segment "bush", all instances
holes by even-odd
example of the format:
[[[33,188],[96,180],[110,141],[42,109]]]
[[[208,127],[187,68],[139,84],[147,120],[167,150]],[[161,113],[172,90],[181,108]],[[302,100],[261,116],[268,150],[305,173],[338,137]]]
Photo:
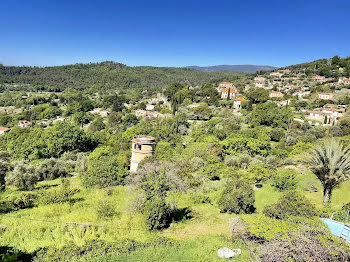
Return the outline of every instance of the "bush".
[[[330,235],[325,228],[320,228],[305,226],[300,230],[290,232],[287,238],[281,239],[275,238],[259,248],[262,261],[306,261],[310,262],[327,261],[350,261],[350,249],[346,246],[341,244],[335,237]]]
[[[34,171],[36,171],[35,167],[28,164],[24,161],[20,161],[15,164],[14,170],[7,175],[5,181],[6,179],[6,185],[10,185],[18,187],[20,189],[28,190],[32,190],[37,182],[41,179],[40,178],[36,172]]]
[[[37,204],[38,195],[31,192],[21,192],[14,195],[12,195],[8,196],[0,202],[0,212],[8,212],[17,211],[23,209],[35,207]]]
[[[66,177],[68,174],[64,167],[64,162],[60,160],[53,158],[52,158],[42,161],[36,168],[38,176],[40,177],[40,180],[52,180],[61,177]]]
[[[144,212],[143,212],[146,218],[146,223],[150,231],[151,230],[157,230],[165,228],[169,225],[171,221],[170,216],[170,210],[166,203],[162,198],[155,196],[148,200],[147,200],[144,208]]]
[[[245,213],[252,213],[256,210],[254,206],[255,200],[254,191],[252,186],[247,179],[241,178],[235,178],[235,179],[228,181],[220,198],[218,202],[219,207],[221,212],[236,213],[236,214]]]
[[[123,183],[126,176],[127,172],[124,168],[119,166],[117,160],[117,156],[113,152],[113,148],[106,146],[95,149],[90,155],[87,162],[87,172],[82,173],[81,177],[84,187],[95,187],[102,188],[110,186],[119,185]]]
[[[286,219],[291,216],[313,217],[313,216],[317,215],[316,207],[312,204],[303,196],[299,193],[295,191],[289,191],[280,197],[277,203],[265,206],[263,210],[264,214],[269,217],[273,217],[279,219]]]
[[[44,248],[36,252],[35,261],[49,262],[50,261],[71,261],[75,258],[87,255],[100,256],[104,254],[113,253],[128,253],[135,250],[137,248],[142,246],[142,244],[129,239],[124,239],[119,241],[110,243],[106,242],[102,240],[97,240],[87,241],[84,246],[80,246],[74,243],[69,243],[60,249],[54,248]]]
[[[271,140],[277,142],[278,142],[284,137],[285,133],[283,129],[281,128],[273,128],[270,133]]]
[[[62,180],[62,184],[58,189],[42,192],[39,200],[40,204],[46,205],[48,204],[63,203],[71,201],[72,198],[74,194],[75,194],[80,190],[74,189],[72,189],[70,185],[70,181],[68,179],[64,179]]]
[[[280,191],[291,190],[296,188],[297,181],[296,180],[297,171],[295,169],[290,168],[286,169],[277,171],[273,179],[272,185],[278,189]]]
[[[104,218],[113,217],[116,213],[114,203],[106,199],[101,199],[99,202],[99,203],[96,210],[98,216],[102,218]]]
[[[349,202],[345,204],[344,204],[342,208],[342,210],[350,210],[350,202]]]
[[[10,168],[9,159],[5,158],[2,158],[1,155],[2,152],[0,152],[0,191],[6,190],[5,189],[5,178],[7,173],[9,172]]]
[[[268,170],[263,167],[263,166],[259,164],[254,164],[256,165],[252,165],[247,169],[247,173],[249,174],[250,179],[251,179],[256,183],[258,183],[266,181],[270,176]]]

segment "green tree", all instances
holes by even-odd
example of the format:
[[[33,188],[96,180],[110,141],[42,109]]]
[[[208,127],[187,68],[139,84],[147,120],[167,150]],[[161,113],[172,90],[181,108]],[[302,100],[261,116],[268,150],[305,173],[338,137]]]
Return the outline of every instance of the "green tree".
[[[100,131],[104,129],[105,129],[106,126],[103,121],[103,118],[99,116],[97,116],[91,123],[88,128],[89,131],[94,132]]]
[[[254,205],[255,201],[254,191],[252,186],[249,182],[249,180],[241,177],[237,177],[227,182],[227,183],[224,189],[218,202],[219,207],[221,212],[236,213],[236,214],[245,213],[253,213],[255,209]]]
[[[82,173],[81,177],[84,187],[96,187],[101,188],[118,185],[122,184],[127,174],[127,170],[124,168],[119,166],[117,157],[112,148],[107,146],[103,146],[95,149],[88,157],[87,166],[87,172]]]
[[[28,190],[32,190],[37,182],[38,182],[40,178],[39,177],[35,171],[36,171],[35,167],[29,164],[24,161],[20,161],[15,164],[14,170],[9,173],[6,177],[6,185],[9,185],[17,187],[20,189]]]
[[[257,88],[257,89],[250,91],[246,94],[250,102],[254,104],[263,103],[267,101],[269,97],[269,91],[263,88]]]
[[[273,179],[272,185],[278,189],[278,190],[282,191],[295,189],[296,187],[297,182],[296,180],[297,172],[295,169],[289,168],[288,169],[278,170]]]
[[[274,103],[270,102],[266,102],[257,106],[255,110],[253,111],[251,115],[250,122],[253,127],[256,126],[263,125],[282,128],[287,129],[288,125],[292,119],[292,114],[290,110],[284,107],[279,107]]]
[[[317,177],[321,182],[323,186],[323,203],[326,207],[329,203],[332,195],[333,189],[341,183],[349,179],[350,179],[350,147],[346,147],[340,142],[334,139],[327,141],[316,147],[311,150],[303,161]]]
[[[288,191],[283,194],[277,202],[273,204],[265,206],[263,210],[264,214],[269,217],[273,217],[279,219],[286,219],[291,216],[296,216],[311,217],[316,215],[316,207],[301,194],[295,191]]]
[[[0,191],[6,190],[5,189],[5,178],[7,174],[10,170],[10,162],[9,164],[10,159],[10,155],[5,151],[1,151],[0,154]]]
[[[81,111],[74,113],[72,116],[73,121],[78,125],[80,125],[81,127],[85,126],[83,125],[89,123],[89,117],[85,112]]]

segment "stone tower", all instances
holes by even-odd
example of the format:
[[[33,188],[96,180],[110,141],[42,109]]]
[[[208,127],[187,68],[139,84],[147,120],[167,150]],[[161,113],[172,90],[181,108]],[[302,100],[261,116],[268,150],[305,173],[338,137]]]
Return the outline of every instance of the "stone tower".
[[[135,136],[132,140],[132,152],[131,161],[130,172],[134,173],[137,171],[138,165],[145,157],[150,156],[154,153],[155,147],[156,145],[155,138],[150,136]]]

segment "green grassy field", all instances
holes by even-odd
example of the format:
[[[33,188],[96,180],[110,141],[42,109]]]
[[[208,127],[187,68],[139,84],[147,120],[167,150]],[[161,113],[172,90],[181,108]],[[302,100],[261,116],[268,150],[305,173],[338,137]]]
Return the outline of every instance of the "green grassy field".
[[[1,236],[0,241],[0,246],[13,246],[26,252],[32,252],[40,248],[50,247],[61,248],[69,243],[74,243],[79,246],[96,239],[114,243],[126,239],[132,239],[141,243],[147,243],[162,236],[174,241],[178,244],[171,246],[165,246],[141,248],[129,254],[113,254],[97,258],[85,257],[85,261],[214,261],[219,260],[216,253],[219,247],[240,248],[244,251],[241,256],[233,261],[249,261],[250,253],[245,243],[239,240],[231,244],[231,235],[229,227],[229,221],[238,215],[233,214],[221,213],[216,205],[216,199],[221,187],[218,181],[214,181],[212,186],[220,189],[216,192],[208,194],[212,203],[195,203],[191,193],[175,193],[169,196],[169,201],[176,202],[177,207],[181,209],[188,209],[189,215],[187,219],[172,223],[170,227],[160,232],[147,232],[144,218],[139,214],[134,212],[131,207],[134,195],[123,186],[119,186],[112,189],[86,189],[81,187],[79,177],[70,179],[72,187],[81,190],[74,197],[74,201],[69,203],[44,205],[0,215]],[[322,207],[322,186],[313,174],[298,175],[298,189],[304,193],[317,207]],[[261,213],[265,205],[271,204],[277,201],[282,194],[267,183],[260,189],[255,189],[256,203],[256,213]],[[339,209],[345,203],[350,201],[350,180],[334,190],[331,209]],[[99,216],[98,209],[102,201],[108,201],[113,204],[115,215],[109,218]],[[61,183],[59,179],[54,181],[40,182],[36,188],[46,187],[48,191],[53,190]],[[15,189],[10,189],[0,194],[0,198],[16,193]],[[71,226],[72,222],[86,224],[88,229],[79,225]],[[317,192],[305,191],[315,187]],[[244,215],[252,218],[257,215]]]

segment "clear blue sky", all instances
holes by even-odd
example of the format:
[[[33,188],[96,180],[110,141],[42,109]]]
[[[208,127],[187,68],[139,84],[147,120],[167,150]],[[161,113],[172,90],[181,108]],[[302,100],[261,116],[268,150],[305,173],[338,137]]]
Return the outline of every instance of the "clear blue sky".
[[[175,0],[150,1],[120,0],[111,1],[101,0],[97,1],[83,0],[24,0],[0,0],[0,63],[7,65],[56,65],[111,60],[131,65],[177,66],[194,65],[239,64],[260,64],[281,66],[335,56],[350,56],[350,0],[253,0],[230,1],[222,0],[211,1]]]

